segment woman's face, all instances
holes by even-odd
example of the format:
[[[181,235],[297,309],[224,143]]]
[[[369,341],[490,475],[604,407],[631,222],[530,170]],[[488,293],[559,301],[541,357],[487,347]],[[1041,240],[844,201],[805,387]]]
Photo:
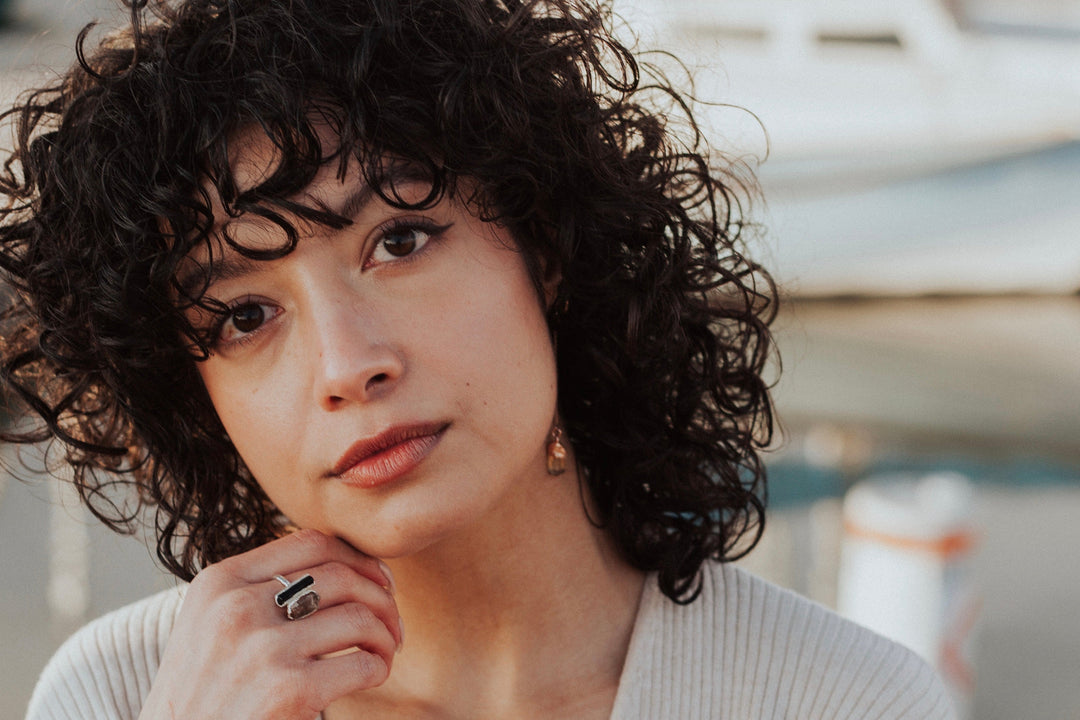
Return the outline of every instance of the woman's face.
[[[525,483],[546,478],[544,448],[555,410],[556,375],[544,310],[523,260],[507,233],[447,198],[424,212],[389,207],[357,179],[338,182],[330,168],[308,188],[304,202],[325,206],[354,220],[342,230],[299,224],[301,239],[295,251],[279,260],[250,262],[229,251],[215,261],[215,279],[207,294],[234,309],[221,325],[213,355],[197,365],[212,401],[237,450],[269,497],[295,524],[340,536],[371,555],[393,557],[411,554],[483,518]],[[243,217],[229,224],[228,235],[246,247],[277,246],[282,233],[256,218]],[[394,186],[407,201],[422,200],[429,187],[403,179]]]

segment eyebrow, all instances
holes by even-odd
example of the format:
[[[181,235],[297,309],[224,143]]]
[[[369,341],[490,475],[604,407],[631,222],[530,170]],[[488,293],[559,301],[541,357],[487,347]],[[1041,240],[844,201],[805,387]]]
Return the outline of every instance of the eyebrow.
[[[374,200],[376,193],[373,187],[365,183],[361,187],[350,193],[345,200],[340,209],[332,209],[331,212],[341,217],[347,218],[351,221],[365,208]]]
[[[360,187],[350,193],[338,209],[328,208],[332,214],[352,220],[367,206],[377,198],[382,199],[380,193],[386,193],[387,189],[424,183],[433,185],[434,181],[430,173],[425,172],[414,164],[406,164],[391,167],[381,176],[377,191],[375,186],[363,182]],[[323,204],[316,199],[318,203]]]
[[[216,283],[244,276],[256,271],[257,265],[262,262],[241,254],[234,249],[228,248],[220,259],[213,259],[208,273],[205,262],[190,260],[190,267],[178,272],[176,282],[183,298],[194,298],[196,291],[203,288],[207,289]]]
[[[191,260],[191,267],[177,272],[177,286],[184,297],[193,298],[197,289],[211,287],[217,283],[238,278],[254,272],[266,260],[259,260],[249,257],[226,245],[220,258],[212,259],[208,273],[205,262]],[[347,195],[339,208],[331,208],[317,198],[311,198],[320,208],[334,215],[352,220],[363,210],[381,196],[372,185],[364,183]],[[381,190],[404,185],[431,182],[431,178],[412,166],[392,169],[384,175],[379,186]]]

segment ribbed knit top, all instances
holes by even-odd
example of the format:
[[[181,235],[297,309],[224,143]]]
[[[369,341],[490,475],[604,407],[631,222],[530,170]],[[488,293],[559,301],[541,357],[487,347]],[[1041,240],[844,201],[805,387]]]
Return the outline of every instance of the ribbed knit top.
[[[654,576],[646,581],[612,714],[612,720],[813,720],[949,720],[954,717],[948,696],[934,671],[915,654],[795,594],[775,586],[730,565],[708,564],[704,569],[702,596],[689,605],[674,604],[659,592]],[[147,695],[183,598],[183,588],[162,592],[96,620],[77,632],[63,645],[44,670],[29,705],[27,720],[135,720]]]
[[[946,720],[954,717],[950,699],[934,670],[914,653],[802,597],[730,565],[706,565],[702,595],[690,605],[677,605],[660,593],[651,577],[642,599],[612,716],[613,720],[685,719],[690,720],[814,720]]]

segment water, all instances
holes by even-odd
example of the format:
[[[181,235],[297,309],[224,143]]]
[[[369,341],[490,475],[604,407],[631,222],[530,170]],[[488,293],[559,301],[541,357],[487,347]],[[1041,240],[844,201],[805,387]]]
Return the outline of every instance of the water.
[[[883,182],[863,179],[861,186],[834,188],[827,194],[820,194],[820,182],[812,189],[789,186],[771,189],[767,161],[762,169],[764,192],[768,205],[766,253],[772,257],[781,281],[790,292],[808,295],[856,293],[897,294],[940,292],[1005,292],[1072,293],[1080,289],[1080,206],[1075,199],[1076,178],[1080,177],[1080,143],[1071,143],[918,177]]]

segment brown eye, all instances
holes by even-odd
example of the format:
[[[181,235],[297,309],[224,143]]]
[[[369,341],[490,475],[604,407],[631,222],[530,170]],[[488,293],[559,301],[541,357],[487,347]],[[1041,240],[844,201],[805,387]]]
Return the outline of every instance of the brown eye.
[[[251,301],[235,305],[222,319],[217,331],[216,342],[217,347],[227,347],[245,341],[260,332],[275,318],[283,311],[274,304]]]
[[[232,313],[230,317],[231,322],[237,331],[245,333],[254,331],[265,321],[265,312],[262,306],[257,304],[250,304],[236,308]]]
[[[431,241],[442,235],[451,225],[438,226],[426,221],[405,221],[391,225],[382,231],[370,255],[365,262],[366,267],[410,259],[423,253]]]
[[[382,241],[382,245],[386,252],[395,257],[403,257],[408,255],[414,251],[418,243],[417,236],[424,233],[414,228],[407,228],[400,231],[385,235]]]

